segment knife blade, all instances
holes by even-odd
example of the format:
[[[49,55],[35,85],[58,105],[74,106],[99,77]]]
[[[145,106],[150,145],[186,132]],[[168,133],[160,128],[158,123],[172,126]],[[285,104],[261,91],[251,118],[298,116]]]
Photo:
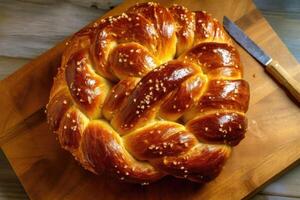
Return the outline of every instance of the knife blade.
[[[226,30],[244,49],[258,61],[265,66],[269,63],[271,62],[272,58],[269,56],[245,34],[244,33],[235,23],[231,21],[228,17],[224,16],[223,20],[223,24]]]
[[[268,55],[253,41],[233,22],[228,18],[229,17],[224,16],[223,21],[223,25],[226,31],[232,36],[234,40],[238,43],[252,56],[260,63],[264,66],[266,71],[285,88],[289,91],[292,96],[294,97],[300,107],[300,83],[293,78],[279,63],[279,62],[273,59]]]

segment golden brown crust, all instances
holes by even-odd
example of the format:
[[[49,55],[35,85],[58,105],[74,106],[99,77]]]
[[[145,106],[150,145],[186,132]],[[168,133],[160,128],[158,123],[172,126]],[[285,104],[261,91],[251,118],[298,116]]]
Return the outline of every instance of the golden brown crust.
[[[137,131],[124,137],[125,146],[130,153],[136,158],[140,160],[149,160],[157,158],[162,158],[166,156],[175,156],[181,153],[187,152],[190,148],[198,143],[195,137],[191,134],[187,132],[183,126],[176,123],[164,122],[158,122],[153,126],[147,127]]]
[[[220,112],[202,115],[189,121],[187,124],[187,129],[195,135],[198,139],[203,141],[215,143],[217,142],[232,145],[236,145],[244,138],[244,134],[246,130],[247,125],[247,121],[244,115],[240,113],[233,111],[222,111]]]
[[[177,90],[186,79],[200,72],[197,67],[188,63],[184,63],[181,61],[173,61],[158,67],[150,72],[144,77],[141,79],[132,92],[128,97],[126,102],[122,108],[114,116],[112,120],[112,126],[122,135],[131,131],[135,129],[143,126],[147,123],[155,118],[156,112],[158,112],[161,103],[169,97],[172,92]]]
[[[122,180],[126,179],[127,180],[137,182],[145,182],[154,181],[163,176],[163,173],[157,170],[152,166],[150,164],[136,161],[127,151],[122,143],[121,138],[106,122],[100,121],[92,121],[85,130],[84,135],[82,147],[84,155],[87,160],[92,166],[96,173],[102,173],[103,171],[107,171],[116,176]]]
[[[120,16],[112,16],[101,20],[75,34],[67,46],[62,58],[62,63],[51,90],[49,103],[47,107],[47,116],[50,127],[57,134],[61,146],[68,151],[88,170],[96,174],[106,172],[122,180],[145,184],[155,181],[167,175],[203,183],[214,179],[220,172],[231,151],[231,146],[237,145],[244,137],[247,126],[246,112],[249,104],[249,87],[247,82],[242,79],[242,67],[238,53],[219,22],[203,11],[191,12],[182,6],[176,5],[166,8],[155,2],[136,4]]]
[[[195,26],[194,19],[195,21],[195,16],[194,12],[191,12],[186,8],[182,6],[178,5],[174,5],[169,8],[169,10],[172,14],[173,18],[174,18],[177,30],[176,32],[177,40],[176,52],[177,56],[182,54],[185,51],[191,48],[194,42],[195,30]]]
[[[187,153],[176,156],[165,157],[163,160],[158,160],[153,163],[156,167],[160,168],[163,171],[171,174],[176,177],[181,178],[185,178],[194,181],[198,182],[203,183],[207,182],[215,178],[220,172],[228,156],[229,152],[228,147],[224,146],[220,146],[206,145],[198,144],[189,151]]]

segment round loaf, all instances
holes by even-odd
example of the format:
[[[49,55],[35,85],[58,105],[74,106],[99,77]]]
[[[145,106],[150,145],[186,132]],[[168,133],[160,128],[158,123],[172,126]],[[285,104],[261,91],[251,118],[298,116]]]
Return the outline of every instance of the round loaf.
[[[243,72],[238,52],[218,21],[204,11],[191,12],[182,6],[176,5],[167,8],[156,3],[150,2],[135,5],[119,16],[112,16],[101,20],[75,34],[66,47],[58,73],[54,80],[47,109],[47,117],[51,130],[57,134],[61,146],[72,154],[84,168],[96,174],[106,173],[126,181],[145,184],[155,181],[167,175],[203,183],[214,179],[220,172],[231,151],[232,146],[237,145],[244,137],[247,127],[247,120],[245,116],[249,102],[249,87],[247,82],[242,79]]]

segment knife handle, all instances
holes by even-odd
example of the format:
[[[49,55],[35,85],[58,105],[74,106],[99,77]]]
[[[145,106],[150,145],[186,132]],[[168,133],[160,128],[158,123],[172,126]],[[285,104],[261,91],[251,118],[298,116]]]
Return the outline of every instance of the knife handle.
[[[284,87],[288,90],[291,95],[296,99],[298,104],[300,103],[300,83],[293,78],[279,63],[278,61],[274,60],[272,60],[266,67],[266,71],[276,80]]]

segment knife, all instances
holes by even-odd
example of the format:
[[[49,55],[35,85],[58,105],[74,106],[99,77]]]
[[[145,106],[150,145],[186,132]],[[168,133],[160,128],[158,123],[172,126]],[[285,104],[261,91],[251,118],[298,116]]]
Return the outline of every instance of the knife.
[[[256,44],[233,22],[228,18],[224,15],[223,21],[223,25],[226,31],[233,37],[235,41],[241,45],[244,49],[260,63],[264,66],[266,71],[277,81],[285,88],[286,88],[299,104],[300,102],[300,83],[295,80],[277,61],[273,59],[268,55]]]

